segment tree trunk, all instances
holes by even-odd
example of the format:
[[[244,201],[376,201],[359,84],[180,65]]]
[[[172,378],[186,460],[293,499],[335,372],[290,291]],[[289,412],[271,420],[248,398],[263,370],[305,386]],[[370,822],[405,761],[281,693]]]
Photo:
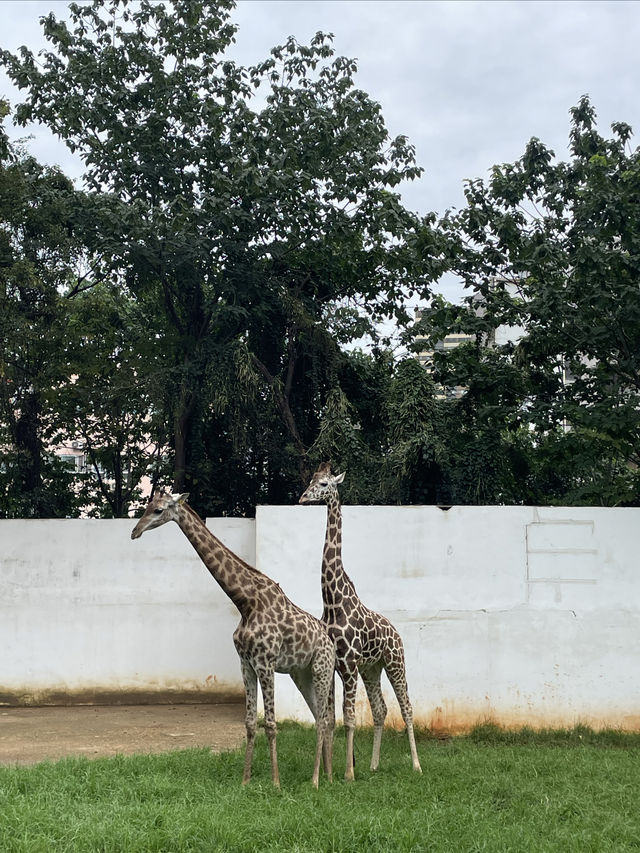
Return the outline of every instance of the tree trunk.
[[[22,487],[25,493],[34,495],[33,510],[35,517],[41,517],[44,508],[41,494],[42,484],[42,443],[39,436],[39,418],[41,407],[38,392],[32,392],[26,396],[23,402],[20,415],[16,421],[14,438],[19,457]]]
[[[291,384],[289,380],[284,387],[284,393],[282,387],[261,361],[252,353],[252,362],[264,377],[271,388],[274,395],[275,401],[285,426],[291,438],[297,453],[298,470],[302,486],[307,486],[312,473],[307,453],[307,449],[301,439],[293,413],[290,408],[288,396]],[[294,371],[290,365],[290,375]]]
[[[192,425],[194,405],[193,396],[189,404],[183,403],[175,414],[174,421],[174,467],[173,490],[177,493],[185,492],[187,482],[187,454]],[[181,395],[183,401],[185,395]]]

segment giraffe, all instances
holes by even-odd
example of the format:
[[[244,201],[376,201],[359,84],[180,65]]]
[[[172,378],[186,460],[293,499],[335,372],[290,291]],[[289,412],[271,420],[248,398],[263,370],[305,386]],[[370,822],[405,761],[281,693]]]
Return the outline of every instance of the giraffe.
[[[276,746],[276,726],[274,702],[274,672],[288,673],[304,697],[316,721],[317,741],[312,783],[318,788],[320,759],[322,754],[325,770],[330,782],[334,718],[333,687],[335,664],[335,648],[323,623],[291,602],[277,583],[242,560],[215,537],[187,502],[188,494],[174,494],[160,490],[153,497],[130,535],[135,540],[146,531],[172,521],[176,522],[192,545],[211,574],[240,612],[241,620],[232,638],[241,661],[241,667],[246,696],[246,728],[247,740],[242,784],[250,781],[257,719],[257,684],[259,680],[263,696],[265,728],[269,746],[273,785],[280,788]]]
[[[342,561],[342,516],[338,485],[344,481],[344,474],[332,475],[330,463],[322,463],[314,474],[308,487],[298,501],[302,504],[325,503],[327,507],[327,522],[322,564],[322,592],[324,609],[322,619],[336,645],[336,666],[343,682],[343,717],[346,730],[346,764],[345,779],[350,782],[354,777],[353,745],[355,725],[355,703],[358,673],[362,676],[370,703],[374,724],[374,738],[370,770],[378,768],[382,733],[387,711],[380,684],[381,670],[385,670],[397,698],[408,735],[414,771],[422,773],[415,742],[412,707],[408,696],[403,645],[400,635],[388,619],[366,607],[359,599],[354,585],[344,569]]]

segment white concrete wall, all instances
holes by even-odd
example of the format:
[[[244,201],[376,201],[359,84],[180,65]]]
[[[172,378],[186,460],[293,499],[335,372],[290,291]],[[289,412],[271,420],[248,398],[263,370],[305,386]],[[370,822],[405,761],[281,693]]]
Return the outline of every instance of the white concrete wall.
[[[418,721],[450,729],[464,728],[480,719],[492,718],[504,724],[569,725],[577,722],[640,729],[640,567],[638,563],[640,516],[639,509],[488,507],[454,507],[447,511],[428,507],[345,507],[343,513],[343,560],[363,602],[390,618],[404,639],[410,694]],[[260,507],[257,514],[257,566],[275,577],[294,601],[320,615],[320,562],[326,515],[323,507]],[[296,691],[282,680],[277,695],[281,715],[302,717],[306,711]],[[398,722],[397,705],[387,684],[386,694],[391,716]],[[360,721],[370,720],[363,689],[359,706]]]
[[[239,619],[237,611],[215,582],[175,523],[144,534],[139,540],[131,541],[132,520],[3,520],[0,527],[0,701],[55,701],[57,697],[118,699],[119,694],[197,695],[203,693],[241,695],[240,667],[231,636]],[[249,562],[255,562],[254,521],[215,518],[208,526],[230,547]]]
[[[418,721],[455,730],[489,717],[506,724],[559,725],[577,722],[640,729],[640,568],[637,561],[640,509],[489,507],[344,507],[344,563],[364,603],[390,617],[404,638],[410,693]],[[198,698],[241,694],[240,667],[231,638],[239,616],[176,526],[170,524],[131,542],[132,521],[0,521],[0,702],[145,696]],[[324,507],[258,507],[256,521],[216,519],[207,524],[242,557],[278,581],[292,600],[320,616],[320,565],[326,515]],[[277,716],[309,719],[308,711],[287,676],[277,676]],[[387,693],[391,720],[398,722],[396,701]],[[359,702],[360,721],[367,721],[366,701]]]

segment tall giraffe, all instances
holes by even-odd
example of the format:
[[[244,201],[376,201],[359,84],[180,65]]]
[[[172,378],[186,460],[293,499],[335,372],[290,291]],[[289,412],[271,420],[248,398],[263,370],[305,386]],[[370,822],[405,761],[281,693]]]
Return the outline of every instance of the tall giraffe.
[[[240,658],[246,697],[246,726],[247,740],[243,778],[245,784],[250,780],[257,721],[257,684],[259,680],[263,696],[265,727],[269,745],[273,785],[280,787],[276,745],[276,726],[274,702],[274,672],[281,672],[289,674],[304,697],[316,720],[317,744],[312,780],[314,787],[318,787],[320,759],[322,754],[327,775],[331,781],[331,765],[333,730],[333,684],[335,664],[334,645],[323,623],[291,602],[276,582],[243,561],[214,536],[187,502],[188,494],[173,494],[160,491],[154,495],[131,534],[132,540],[140,537],[142,533],[174,520],[191,543],[209,571],[240,612],[241,620],[232,638]]]
[[[338,485],[344,481],[344,473],[333,476],[329,463],[322,463],[314,474],[308,487],[298,501],[302,504],[325,503],[327,507],[327,522],[322,564],[322,592],[324,608],[322,619],[336,645],[337,668],[343,682],[343,717],[346,730],[346,763],[345,780],[354,779],[353,746],[355,723],[355,707],[358,673],[362,676],[370,703],[374,724],[374,739],[370,770],[376,770],[378,766],[382,733],[387,711],[380,684],[381,670],[385,670],[397,698],[408,735],[413,765],[415,771],[422,772],[416,748],[413,726],[413,715],[407,687],[403,644],[400,635],[388,619],[366,607],[359,599],[354,585],[344,569],[342,561],[342,516]]]

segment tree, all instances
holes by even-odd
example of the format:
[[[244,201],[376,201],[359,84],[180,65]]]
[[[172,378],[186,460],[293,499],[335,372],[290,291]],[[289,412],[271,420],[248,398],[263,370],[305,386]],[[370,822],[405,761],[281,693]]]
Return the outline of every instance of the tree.
[[[224,56],[236,33],[229,19],[233,3],[178,0],[166,5],[143,0],[134,8],[119,0],[70,5],[70,26],[50,15],[42,21],[51,48],[38,64],[29,50],[0,55],[10,77],[29,97],[15,112],[19,123],[39,119],[65,140],[86,162],[86,181],[95,203],[94,246],[139,299],[157,307],[152,315],[163,372],[165,418],[171,422],[175,487],[181,490],[197,476],[193,456],[199,417],[212,412],[206,396],[212,365],[228,363],[225,352],[240,345],[254,374],[249,386],[262,383],[282,423],[287,446],[286,478],[304,479],[310,470],[306,451],[314,441],[327,392],[336,385],[337,346],[373,330],[380,317],[404,313],[401,301],[418,285],[404,236],[416,230],[417,220],[404,210],[393,190],[400,181],[418,176],[412,148],[404,137],[389,139],[378,105],[354,87],[355,62],[332,54],[330,37],[318,32],[308,47],[291,38],[254,68],[241,68]],[[227,418],[219,410],[211,424]]]
[[[42,517],[74,514],[75,506],[69,475],[60,461],[52,457],[48,449],[48,439],[53,423],[53,414],[47,399],[49,388],[65,376],[65,365],[61,355],[67,305],[70,299],[84,287],[82,243],[76,235],[81,196],[59,169],[44,167],[9,142],[1,129],[0,182],[0,404],[0,513],[6,517]]]
[[[424,316],[422,330],[432,342],[454,329],[472,334],[476,341],[435,357],[436,376],[442,384],[466,386],[465,415],[473,414],[471,430],[476,437],[485,434],[487,462],[494,457],[499,436],[519,448],[504,491],[519,501],[637,504],[640,499],[639,452],[640,416],[640,151],[629,148],[630,126],[614,122],[610,140],[596,133],[594,109],[586,96],[571,111],[570,162],[555,162],[553,152],[533,138],[518,162],[494,167],[489,181],[470,181],[466,188],[466,208],[442,218],[440,237],[451,269],[461,276],[470,294],[458,308],[436,299]]]
[[[164,470],[163,460],[167,453],[167,435],[158,419],[160,408],[156,393],[157,378],[160,371],[154,355],[154,347],[141,307],[128,295],[108,282],[102,282],[72,300],[68,307],[63,353],[67,371],[65,379],[58,382],[50,393],[50,405],[55,414],[55,428],[52,432],[52,441],[58,445],[80,439],[85,453],[86,470],[75,478],[79,502],[87,514],[102,517],[127,517],[129,511],[141,497],[140,481],[146,475],[154,482]]]
[[[385,409],[387,447],[384,457],[384,475],[386,496],[392,503],[447,503],[444,485],[445,445],[443,439],[443,403],[437,400],[434,382],[429,374],[415,358],[408,358],[398,363],[388,392]]]

